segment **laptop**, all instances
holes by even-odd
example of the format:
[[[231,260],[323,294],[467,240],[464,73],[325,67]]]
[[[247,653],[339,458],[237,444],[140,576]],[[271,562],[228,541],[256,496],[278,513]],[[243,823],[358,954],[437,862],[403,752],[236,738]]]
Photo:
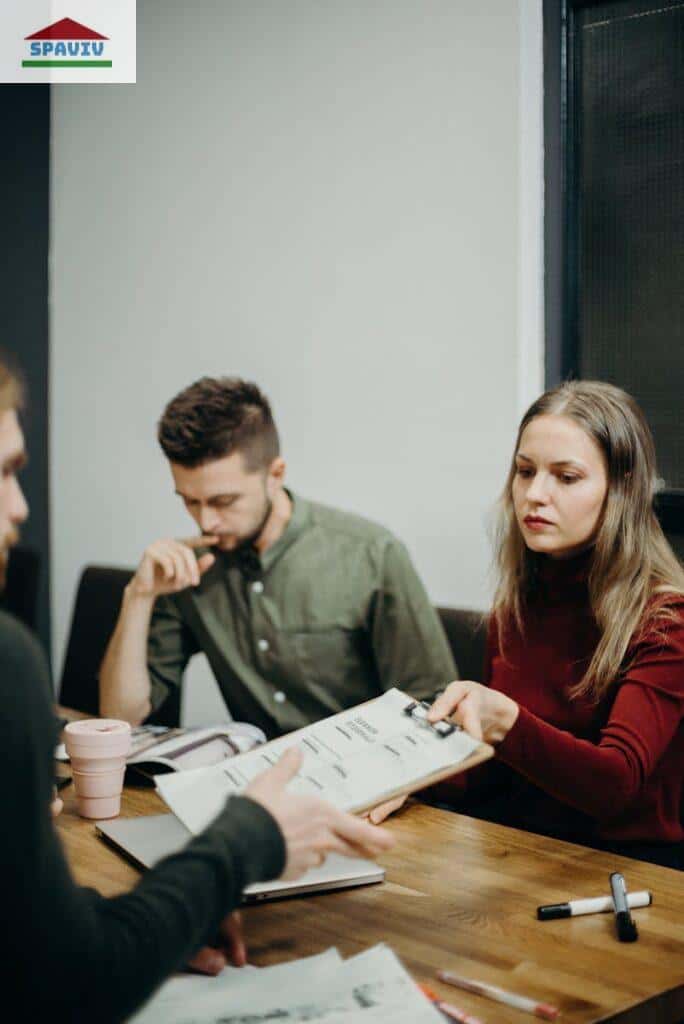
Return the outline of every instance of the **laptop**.
[[[182,849],[193,836],[174,814],[166,813],[159,815],[124,818],[96,822],[96,831],[100,838],[140,868],[150,868],[163,858]],[[322,892],[376,883],[384,880],[386,871],[374,862],[359,858],[348,858],[332,852],[322,866],[309,871],[296,880],[290,881],[275,880],[253,884],[245,888],[243,895],[244,904],[305,894]]]

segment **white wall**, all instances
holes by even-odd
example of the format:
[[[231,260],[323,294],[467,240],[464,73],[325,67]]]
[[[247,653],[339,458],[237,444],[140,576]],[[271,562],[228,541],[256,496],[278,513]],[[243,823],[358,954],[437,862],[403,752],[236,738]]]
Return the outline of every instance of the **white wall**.
[[[138,0],[138,85],[54,88],[51,290],[54,653],[60,667],[77,574],[88,561],[134,565],[145,545],[158,535],[183,533],[189,527],[154,439],[156,421],[167,398],[201,374],[238,374],[258,380],[272,400],[296,491],[380,520],[406,540],[435,603],[485,607],[489,550],[484,524],[502,481],[520,405],[541,387],[540,3],[536,0],[478,0],[196,0]],[[212,718],[209,691],[203,682],[192,719]]]

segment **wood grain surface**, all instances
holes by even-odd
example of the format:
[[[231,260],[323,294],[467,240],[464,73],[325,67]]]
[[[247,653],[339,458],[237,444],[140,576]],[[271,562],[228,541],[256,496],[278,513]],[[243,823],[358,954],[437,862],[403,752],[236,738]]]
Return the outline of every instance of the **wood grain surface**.
[[[397,839],[396,847],[381,860],[387,874],[385,883],[339,892],[295,898],[249,907],[243,911],[251,963],[267,965],[320,952],[335,944],[345,957],[379,942],[389,943],[416,980],[426,982],[445,999],[478,1016],[486,1024],[525,1024],[532,1016],[438,982],[436,969],[445,968],[560,1007],[561,1021],[675,1024],[684,1018],[684,876],[679,872],[567,844],[435,809],[413,801],[386,824]],[[94,825],[77,816],[72,785],[61,791],[66,807],[57,822],[76,880],[111,896],[135,885],[140,873],[96,837]],[[629,890],[650,889],[654,905],[633,911],[640,939],[634,944],[618,943],[612,913],[545,922],[536,921],[537,905],[609,893],[608,875],[613,870],[623,871]],[[126,788],[121,812],[123,816],[158,813],[166,808],[152,790]]]

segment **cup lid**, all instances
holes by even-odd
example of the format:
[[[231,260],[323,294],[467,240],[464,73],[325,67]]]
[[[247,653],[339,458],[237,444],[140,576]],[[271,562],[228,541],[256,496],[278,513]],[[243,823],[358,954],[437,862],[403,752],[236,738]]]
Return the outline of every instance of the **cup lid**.
[[[131,726],[128,722],[112,719],[95,718],[81,720],[68,723],[65,728],[65,745],[68,749],[70,745],[79,746],[86,744],[95,745],[101,750],[115,747],[119,748],[122,744],[130,741]]]

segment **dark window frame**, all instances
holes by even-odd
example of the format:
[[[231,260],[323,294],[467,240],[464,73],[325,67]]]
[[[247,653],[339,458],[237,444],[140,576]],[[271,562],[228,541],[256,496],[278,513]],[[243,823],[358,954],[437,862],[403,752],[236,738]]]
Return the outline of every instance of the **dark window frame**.
[[[574,24],[575,13],[601,0],[543,0],[544,118],[544,184],[545,188],[544,235],[545,383],[547,388],[555,387],[563,381],[578,376],[579,359],[577,315],[577,299],[581,285],[577,269],[577,230],[576,155],[579,151],[580,134],[574,99],[580,55]],[[664,530],[684,535],[684,489],[668,489],[659,493],[656,499],[657,512]]]

